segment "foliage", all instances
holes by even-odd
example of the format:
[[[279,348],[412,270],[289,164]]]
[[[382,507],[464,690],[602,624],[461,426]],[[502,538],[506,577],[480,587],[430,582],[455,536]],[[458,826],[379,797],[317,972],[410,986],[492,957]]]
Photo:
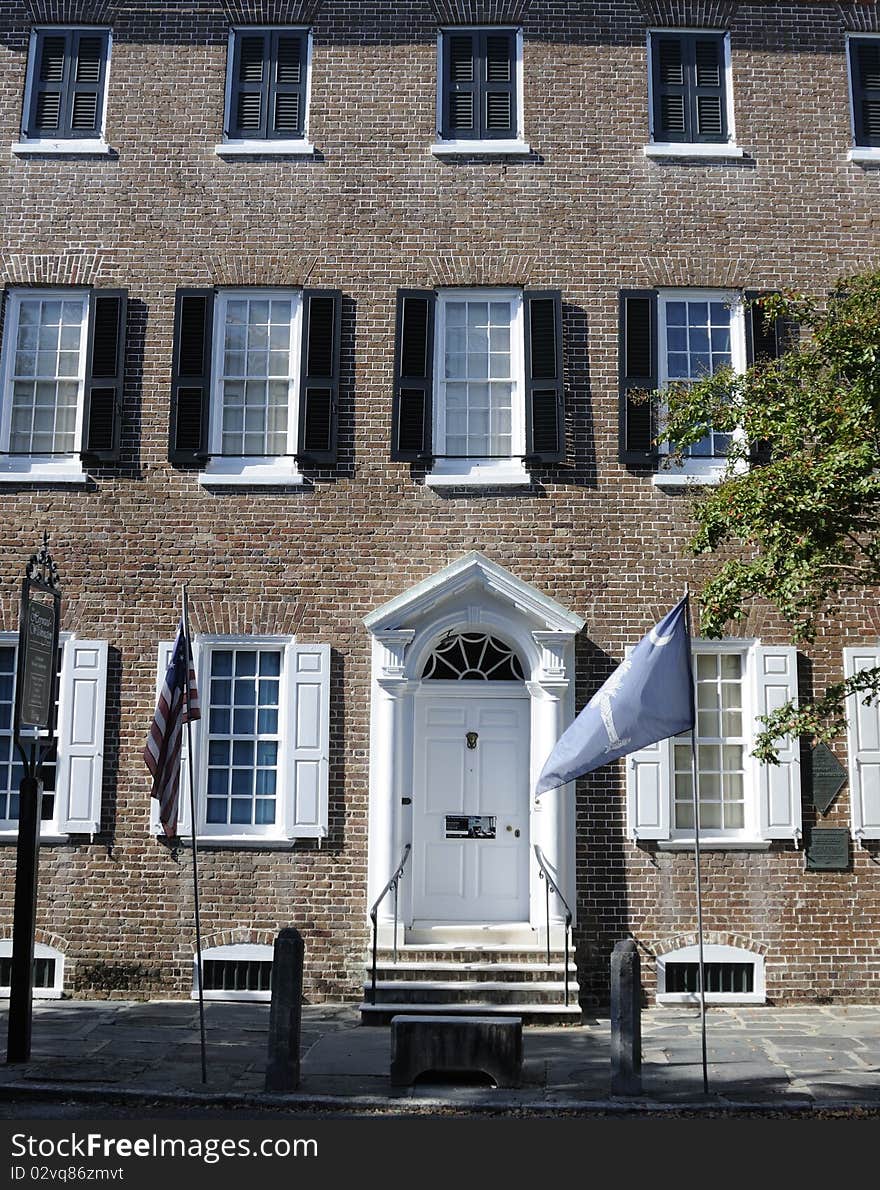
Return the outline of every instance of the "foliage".
[[[689,545],[695,554],[717,553],[720,563],[700,594],[700,632],[713,639],[724,635],[726,624],[741,620],[750,601],[763,598],[775,607],[789,625],[794,643],[812,642],[824,617],[834,614],[849,595],[863,597],[880,584],[880,472],[880,269],[840,281],[826,302],[791,292],[761,297],[759,316],[783,319],[789,347],[778,359],[761,360],[739,376],[727,368],[694,384],[671,384],[662,395],[669,413],[660,439],[668,443],[674,459],[704,435],[709,425],[734,435],[724,480],[695,501],[696,530]],[[802,710],[789,705],[767,717],[754,753],[762,759],[776,760],[772,741],[783,734],[805,734],[829,741],[845,726],[845,698],[855,691],[867,692],[869,700],[880,696],[879,667],[832,686]]]

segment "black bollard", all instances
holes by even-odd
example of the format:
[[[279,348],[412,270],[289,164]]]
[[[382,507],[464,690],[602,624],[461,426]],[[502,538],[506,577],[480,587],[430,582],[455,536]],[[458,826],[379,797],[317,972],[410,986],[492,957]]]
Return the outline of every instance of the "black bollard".
[[[278,934],[274,946],[271,980],[271,997],[265,1089],[266,1093],[288,1093],[296,1090],[299,1086],[304,944],[301,934],[294,928],[284,928]]]
[[[635,942],[630,938],[614,944],[611,960],[611,1094],[616,1095],[640,1095],[642,1090],[641,1069],[641,997],[640,960]]]

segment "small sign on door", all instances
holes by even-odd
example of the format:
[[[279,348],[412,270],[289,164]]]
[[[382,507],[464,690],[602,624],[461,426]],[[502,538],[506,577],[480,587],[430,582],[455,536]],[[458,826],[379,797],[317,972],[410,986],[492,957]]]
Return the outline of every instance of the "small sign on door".
[[[450,839],[494,839],[496,835],[496,816],[445,815],[445,838]]]

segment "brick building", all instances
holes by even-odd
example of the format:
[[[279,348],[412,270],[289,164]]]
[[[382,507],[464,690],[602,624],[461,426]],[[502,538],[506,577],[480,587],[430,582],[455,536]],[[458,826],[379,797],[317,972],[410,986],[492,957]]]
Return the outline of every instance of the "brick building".
[[[646,410],[629,392],[776,349],[742,296],[785,285],[823,294],[840,274],[877,263],[880,216],[880,16],[874,3],[533,0],[1,0],[0,111],[3,306],[0,506],[5,532],[0,591],[0,935],[9,954],[17,806],[9,731],[19,575],[46,528],[64,589],[58,761],[47,777],[38,909],[44,990],[99,995],[190,994],[193,938],[188,814],[178,848],[157,839],[141,752],[187,579],[204,711],[195,752],[203,930],[216,994],[264,994],[266,949],[280,925],[295,924],[306,937],[309,999],[359,997],[370,941],[368,912],[410,845],[399,891],[398,965],[391,895],[378,909],[381,1008],[405,974],[415,999],[538,1003],[560,1015],[565,904],[571,905],[580,1004],[604,1003],[610,945],[630,932],[641,944],[649,996],[687,994],[695,918],[687,762],[671,741],[534,801],[530,791],[554,740],[625,653],[703,572],[686,554],[690,488],[717,476],[726,444],[715,434],[676,471],[653,456]],[[824,816],[814,808],[807,752],[786,746],[780,768],[762,769],[748,755],[757,715],[800,685],[802,694],[879,655],[876,599],[826,624],[811,655],[797,658],[779,621],[760,607],[729,641],[696,643],[707,956],[720,997],[779,1003],[879,998],[877,709],[862,708],[836,751],[850,778]],[[852,836],[846,871],[806,871],[802,838],[818,821]]]

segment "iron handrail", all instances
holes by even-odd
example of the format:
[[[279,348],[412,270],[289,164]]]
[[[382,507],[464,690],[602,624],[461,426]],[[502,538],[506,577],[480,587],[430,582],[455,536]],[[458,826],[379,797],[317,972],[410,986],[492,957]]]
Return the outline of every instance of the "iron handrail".
[[[546,945],[547,951],[547,965],[550,966],[551,958],[550,933],[550,893],[555,893],[559,898],[566,911],[564,936],[564,983],[565,1007],[569,1006],[569,932],[573,917],[573,913],[564,895],[559,888],[543,858],[542,854],[538,845],[534,843],[533,848],[539,868],[539,878],[545,880]]]
[[[399,864],[393,874],[374,903],[369,914],[372,924],[372,958],[370,1003],[375,1006],[376,1000],[377,942],[378,932],[378,908],[390,890],[394,892],[394,916],[393,955],[395,964],[397,960],[398,906],[398,886],[403,875],[406,864],[413,846],[409,843],[405,845]]]

